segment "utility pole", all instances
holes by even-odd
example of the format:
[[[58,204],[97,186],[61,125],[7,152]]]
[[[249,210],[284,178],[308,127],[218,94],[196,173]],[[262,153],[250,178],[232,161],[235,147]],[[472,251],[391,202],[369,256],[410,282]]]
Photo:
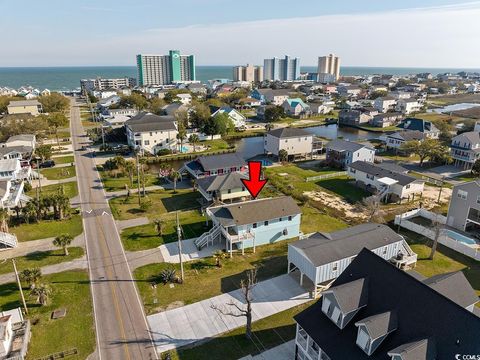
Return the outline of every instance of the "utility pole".
[[[442,191],[444,184],[444,180],[442,177],[441,184],[438,196],[437,202],[439,205],[441,201],[441,197]]]
[[[183,284],[184,278],[184,272],[182,254],[181,235],[181,230],[179,222],[178,209],[176,212],[177,236],[178,240],[179,258],[181,273],[181,281]]]
[[[137,188],[138,200],[139,206],[141,205],[141,201],[140,186],[140,169],[139,156],[137,151],[136,155],[136,159],[137,175]]]
[[[26,304],[25,299],[18,272],[16,266],[15,259],[12,258],[12,262],[16,278],[20,294],[21,294],[22,302],[25,310],[25,314],[28,314],[28,309]]]
[[[105,146],[105,142],[104,129],[103,124],[101,124],[102,141],[102,145],[104,150],[106,150]]]

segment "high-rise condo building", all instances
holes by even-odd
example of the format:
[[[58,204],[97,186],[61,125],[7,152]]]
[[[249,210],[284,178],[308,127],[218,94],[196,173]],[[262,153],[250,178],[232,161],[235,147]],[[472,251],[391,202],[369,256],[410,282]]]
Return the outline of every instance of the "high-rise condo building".
[[[271,59],[264,59],[264,79],[274,81],[292,81],[298,79],[300,76],[300,58],[292,58],[287,55],[284,59],[280,59],[275,57]]]
[[[233,70],[233,77],[234,81],[258,82],[263,81],[263,66],[256,66],[249,64],[245,66],[235,66]]]
[[[329,56],[318,57],[318,81],[324,83],[333,82],[339,79],[340,73],[340,58],[332,54],[327,55]]]
[[[195,72],[195,59],[194,55],[181,55],[178,50],[170,50],[168,55],[145,55],[139,54],[136,58],[137,62],[138,80],[140,86],[161,85],[165,85],[174,83],[195,81],[196,77]]]

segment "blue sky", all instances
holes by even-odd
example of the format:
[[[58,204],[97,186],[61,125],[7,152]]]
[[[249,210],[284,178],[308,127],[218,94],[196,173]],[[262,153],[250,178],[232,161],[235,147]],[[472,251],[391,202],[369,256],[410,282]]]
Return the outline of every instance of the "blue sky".
[[[264,57],[281,56],[286,53],[301,57],[303,65],[315,65],[317,56],[332,52],[340,54],[344,65],[395,66],[480,67],[480,49],[473,49],[480,39],[480,31],[476,25],[480,14],[480,2],[464,2],[444,0],[405,0],[401,1],[377,0],[339,0],[335,1],[317,0],[242,0],[172,0],[100,1],[82,0],[14,1],[0,0],[0,33],[12,35],[2,38],[2,48],[10,50],[0,55],[0,66],[123,65],[134,65],[135,53],[162,53],[171,48],[178,48],[183,52],[197,55],[197,64],[231,64],[247,62],[260,63]]]

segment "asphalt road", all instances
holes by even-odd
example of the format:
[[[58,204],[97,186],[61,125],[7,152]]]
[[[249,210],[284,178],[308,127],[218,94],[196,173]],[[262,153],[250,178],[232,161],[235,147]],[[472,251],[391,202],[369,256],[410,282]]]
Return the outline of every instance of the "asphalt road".
[[[119,359],[134,360],[141,359],[157,359],[151,336],[138,292],[133,280],[115,223],[110,211],[103,188],[90,151],[81,149],[88,139],[81,124],[80,111],[75,99],[71,99],[71,124],[72,142],[74,147],[77,176],[83,221],[88,263],[94,307],[97,342],[97,357],[102,360]]]

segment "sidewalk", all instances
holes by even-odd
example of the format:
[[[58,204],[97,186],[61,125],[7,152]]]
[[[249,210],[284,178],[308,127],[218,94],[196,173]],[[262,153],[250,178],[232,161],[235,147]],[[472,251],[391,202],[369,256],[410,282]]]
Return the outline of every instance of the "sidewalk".
[[[126,228],[138,226],[145,225],[149,223],[149,219],[146,217],[141,217],[139,218],[132,219],[126,220],[116,220],[116,225],[119,231],[120,231]]]
[[[221,249],[225,247],[220,244],[215,244],[212,246],[205,247],[199,251],[194,243],[195,238],[191,239],[185,240],[182,241],[182,261],[187,262],[203,258],[212,256],[214,252]],[[170,242],[172,243],[163,244],[158,247],[162,255],[164,262],[169,263],[180,263],[179,255],[178,242]]]
[[[150,249],[141,251],[127,252],[126,250],[126,255],[128,263],[131,269],[134,270],[139,267],[155,263],[160,263],[164,262],[162,254],[157,247],[153,249]]]
[[[189,305],[152,315],[147,318],[158,353],[210,338],[245,325],[245,317],[222,316],[218,311],[212,309],[212,305],[230,310],[236,309],[225,305],[232,302],[243,308],[243,298],[240,290],[237,290],[224,294]],[[304,303],[311,300],[308,293],[289,275],[284,275],[258,283],[252,291],[252,308],[253,322]]]
[[[28,253],[45,251],[58,249],[58,247],[55,247],[52,242],[53,242],[54,238],[54,237],[36,240],[22,242],[18,242],[17,247],[12,249],[8,249],[0,251],[0,260],[23,256],[27,255]],[[84,234],[82,233],[74,238],[72,242],[71,247],[85,247]]]
[[[44,177],[41,178],[41,185],[42,187],[50,185],[56,185],[71,182],[76,181],[76,176],[65,179],[55,180],[49,180]],[[38,187],[38,180],[36,179],[31,182],[33,190],[34,189]]]
[[[106,196],[107,200],[109,200],[115,197],[123,196],[127,195],[127,190],[118,190],[120,191],[106,192]],[[145,187],[146,192],[158,190],[164,190],[163,186],[156,185],[153,185]],[[137,194],[138,190],[137,188],[134,188],[130,189],[130,195]],[[139,191],[143,191],[142,187]]]
[[[86,256],[67,262],[46,266],[41,268],[42,275],[57,273],[77,269],[87,269],[87,263]],[[3,284],[16,281],[14,272],[0,275],[0,284]]]

